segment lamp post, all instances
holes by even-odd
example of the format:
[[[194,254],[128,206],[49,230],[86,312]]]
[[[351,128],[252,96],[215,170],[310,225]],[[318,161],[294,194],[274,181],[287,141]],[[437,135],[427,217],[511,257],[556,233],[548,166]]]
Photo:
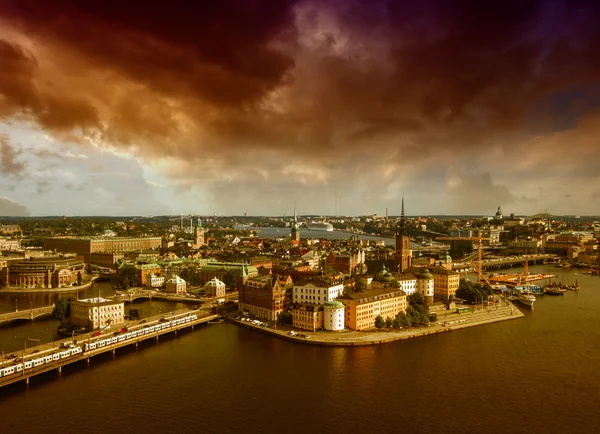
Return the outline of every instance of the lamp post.
[[[18,298],[15,299],[16,308],[15,312],[18,312]]]

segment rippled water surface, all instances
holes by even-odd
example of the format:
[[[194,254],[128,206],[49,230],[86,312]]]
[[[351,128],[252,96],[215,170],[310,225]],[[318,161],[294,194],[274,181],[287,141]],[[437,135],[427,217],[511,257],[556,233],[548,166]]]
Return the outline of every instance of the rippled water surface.
[[[530,270],[560,272],[565,284],[578,280],[583,289],[558,297],[538,297],[534,311],[526,311],[525,318],[410,341],[372,347],[326,348],[291,343],[229,324],[212,325],[141,346],[137,352],[132,348],[118,351],[115,359],[110,355],[94,358],[90,366],[78,365],[65,368],[60,378],[55,372],[33,379],[28,387],[21,383],[0,390],[0,412],[5,432],[77,432],[94,433],[117,432],[301,433],[474,432],[598,432],[600,427],[598,362],[600,358],[600,278],[542,266]],[[0,346],[13,346],[18,327],[26,327],[30,335],[55,325],[51,320],[0,329]]]

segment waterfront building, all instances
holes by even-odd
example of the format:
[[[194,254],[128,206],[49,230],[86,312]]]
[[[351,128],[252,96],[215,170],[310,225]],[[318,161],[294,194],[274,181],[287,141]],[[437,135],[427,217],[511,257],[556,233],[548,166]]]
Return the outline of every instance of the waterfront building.
[[[111,253],[150,249],[158,249],[161,245],[161,237],[140,238],[118,237],[86,237],[68,238],[56,237],[44,240],[44,249],[67,253],[74,253],[83,257],[86,263],[91,263],[92,253],[101,252]]]
[[[441,267],[434,267],[429,270],[433,277],[434,293],[433,295],[435,300],[446,300],[454,298],[460,283],[460,276],[457,272]]]
[[[403,272],[412,265],[412,252],[410,244],[410,238],[407,233],[405,212],[404,203],[404,197],[402,197],[401,218],[400,222],[397,228],[395,237],[396,243],[396,250],[395,254],[397,271]]]
[[[428,269],[423,269],[421,273],[417,277],[417,287],[418,293],[422,295],[426,305],[432,305],[434,298],[434,276],[430,273]]]
[[[344,304],[336,300],[325,303],[323,306],[323,328],[328,331],[339,331],[344,330],[344,313],[345,309]]]
[[[401,289],[395,288],[383,288],[339,296],[337,300],[343,304],[345,308],[345,326],[353,330],[363,330],[375,327],[375,318],[380,315],[385,319],[386,317],[394,318],[401,312],[405,312],[407,307],[407,296]]]
[[[163,276],[158,276],[153,273],[151,274],[150,274],[147,280],[148,281],[148,285],[153,288],[158,288],[162,287],[165,282],[165,277]]]
[[[324,310],[323,306],[319,306],[302,304],[297,304],[291,310],[293,328],[310,331],[315,331],[323,328],[324,314]]]
[[[285,286],[281,284],[281,280],[276,276],[270,275],[261,275],[247,279],[241,287],[239,291],[239,295],[238,308],[240,313],[247,312],[253,315],[257,318],[272,321],[276,321],[278,316],[283,310],[286,305],[285,301],[286,297],[286,290]]]
[[[292,302],[296,303],[322,305],[327,302],[334,300],[342,294],[344,290],[344,285],[342,280],[319,279],[307,279],[300,281],[293,286],[293,291]]]
[[[26,288],[59,288],[71,286],[77,283],[77,277],[79,273],[82,277],[85,273],[84,264],[81,257],[71,258],[67,259],[52,257],[53,258],[43,257],[39,258],[35,258],[25,261],[9,262],[7,271],[4,274],[3,286]]]
[[[226,292],[226,284],[215,277],[205,284],[204,289],[205,287],[205,297],[221,297],[225,296]]]
[[[71,302],[70,307],[70,318],[73,323],[93,329],[121,324],[124,322],[124,301],[110,300],[99,297],[95,298],[84,299]]]
[[[404,291],[406,295],[411,295],[417,291],[417,279],[415,275],[407,272],[402,273],[395,274],[395,277],[399,284],[399,288]]]
[[[177,294],[186,292],[186,288],[187,286],[186,281],[177,275],[172,275],[172,277],[166,281],[165,285],[165,289],[167,293],[175,293]]]

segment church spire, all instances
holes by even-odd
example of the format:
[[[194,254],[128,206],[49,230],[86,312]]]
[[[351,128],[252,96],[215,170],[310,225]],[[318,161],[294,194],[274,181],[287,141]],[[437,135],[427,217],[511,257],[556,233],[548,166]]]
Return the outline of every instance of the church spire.
[[[404,195],[402,195],[401,215],[402,222],[403,221],[405,221],[405,210],[404,199]]]

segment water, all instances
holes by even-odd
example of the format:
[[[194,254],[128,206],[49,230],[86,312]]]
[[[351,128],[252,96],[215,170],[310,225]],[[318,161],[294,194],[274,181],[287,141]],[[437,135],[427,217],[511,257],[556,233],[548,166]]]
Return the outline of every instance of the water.
[[[356,235],[360,240],[379,241],[384,241],[388,245],[392,246],[395,245],[395,239],[368,235],[358,235],[347,232],[335,230],[333,231],[324,231],[310,230],[304,227],[300,229],[300,237],[305,239],[309,238],[322,239],[348,239]],[[258,237],[268,238],[289,237],[290,235],[290,228],[256,227]],[[413,247],[418,247],[419,245],[412,242]]]
[[[600,377],[596,374],[600,351],[600,278],[568,271],[561,276],[566,284],[578,280],[582,287],[578,293],[568,292],[562,297],[538,297],[535,308],[521,319],[381,346],[349,348],[332,348],[295,344],[229,324],[213,325],[172,338],[161,338],[159,345],[149,341],[138,349],[119,350],[115,359],[108,355],[93,360],[89,368],[83,364],[63,370],[61,378],[55,373],[33,379],[29,387],[19,384],[0,390],[0,412],[6,432],[46,433],[50,431],[98,433],[112,432],[293,433],[324,432],[337,433],[442,432],[446,433],[599,432],[600,414],[597,405]],[[531,267],[532,272],[563,272],[550,266]],[[0,330],[0,347],[13,328]]]

